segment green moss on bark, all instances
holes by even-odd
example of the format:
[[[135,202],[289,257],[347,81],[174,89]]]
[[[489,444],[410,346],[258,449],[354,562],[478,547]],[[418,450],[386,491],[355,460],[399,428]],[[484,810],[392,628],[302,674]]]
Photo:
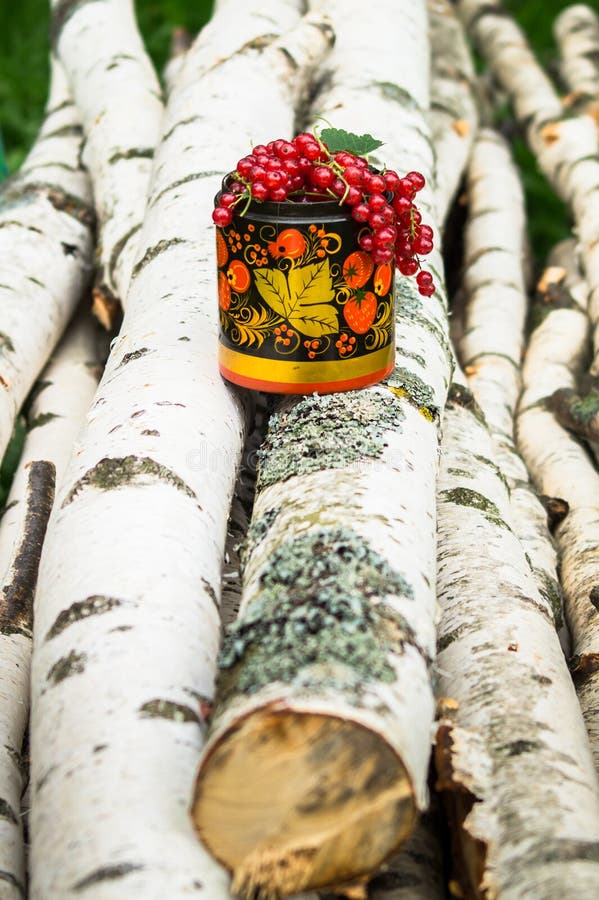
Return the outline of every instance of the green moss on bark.
[[[502,517],[496,504],[489,500],[477,491],[467,488],[458,488],[441,490],[440,494],[446,502],[450,502],[462,506],[470,507],[481,512],[486,520],[492,524],[509,530],[509,526]]]
[[[105,457],[101,460],[82,477],[76,483],[63,502],[63,508],[73,501],[79,492],[87,487],[92,487],[102,490],[114,490],[128,485],[142,478],[154,478],[162,481],[181,491],[191,498],[195,500],[196,496],[192,489],[173,471],[149,458],[131,455],[126,457],[116,458]]]
[[[362,681],[393,682],[395,675],[388,657],[391,650],[399,652],[404,642],[414,643],[413,633],[402,617],[384,601],[390,595],[413,599],[411,586],[356,533],[348,529],[329,528],[312,531],[279,547],[261,577],[259,594],[235,623],[228,627],[219,661],[220,676],[219,699],[220,703],[235,693],[251,694],[274,682],[290,683],[307,678],[318,669],[319,677],[330,684],[342,673],[342,677],[357,677]]]
[[[258,489],[294,476],[334,468],[344,468],[361,460],[379,458],[384,453],[386,432],[399,429],[405,417],[397,398],[374,391],[351,391],[344,393],[306,396],[288,409],[283,408],[271,417],[267,438],[259,454]]]

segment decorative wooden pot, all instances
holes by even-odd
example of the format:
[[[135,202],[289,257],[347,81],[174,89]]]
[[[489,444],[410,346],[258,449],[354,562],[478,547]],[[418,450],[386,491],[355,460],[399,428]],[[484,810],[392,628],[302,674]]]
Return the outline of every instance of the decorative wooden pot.
[[[375,266],[370,254],[358,249],[358,236],[361,228],[336,201],[251,203],[245,215],[235,215],[230,226],[216,229],[220,323],[219,367],[223,377],[243,387],[277,393],[303,393],[344,391],[375,383],[387,376],[394,366],[394,264]]]

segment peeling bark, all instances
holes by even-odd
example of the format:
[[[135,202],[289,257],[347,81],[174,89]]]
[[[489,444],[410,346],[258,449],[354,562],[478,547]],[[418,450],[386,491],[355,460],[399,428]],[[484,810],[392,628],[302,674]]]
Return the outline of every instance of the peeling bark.
[[[129,867],[101,880],[102,898],[203,896],[212,900],[229,897],[227,876],[198,843],[188,816],[189,794],[212,696],[221,620],[217,608],[227,516],[246,430],[247,400],[220,380],[217,364],[217,313],[212,202],[224,174],[255,140],[293,133],[294,107],[315,65],[328,48],[331,35],[316,18],[300,19],[301,0],[254,0],[237,15],[227,3],[194,43],[169,98],[150,196],[120,336],[115,343],[77,450],[68,467],[46,542],[36,603],[32,725],[32,900],[62,900],[72,894],[99,891],[97,873],[112,873],[115,866]],[[73,653],[85,657],[84,669],[52,685],[44,680],[54,665]],[[90,597],[118,600],[89,609]]]
[[[431,303],[422,302],[412,285],[400,280],[397,292],[397,368],[387,383],[351,393],[283,399],[272,418],[262,451],[257,493],[245,556],[244,590],[239,618],[229,630],[220,661],[220,693],[198,779],[194,808],[196,826],[210,849],[234,871],[234,889],[244,896],[264,896],[356,881],[359,885],[412,831],[418,810],[425,805],[432,705],[429,665],[434,643],[435,472],[437,459],[439,410],[443,408],[452,365],[439,255],[433,259],[438,293]],[[383,34],[376,20],[365,19],[358,4],[326,3],[336,34],[335,50],[322,76],[323,88],[313,107],[339,127],[368,131],[374,120],[385,145],[376,158],[404,171],[419,169],[432,181],[432,146],[425,117],[428,107],[427,23],[425,3],[385,3],[379,12],[386,24]],[[421,195],[426,221],[433,219],[431,189]],[[221,808],[223,791],[238,801]],[[300,774],[289,784],[288,765]],[[241,776],[251,765],[255,782]],[[410,53],[396,54],[400,42]]]
[[[52,0],[52,38],[53,46],[68,75],[85,135],[83,160],[91,175],[99,228],[98,267],[94,292],[94,312],[107,329],[113,326],[120,306],[125,300],[145,208],[154,151],[159,138],[163,108],[159,83],[137,29],[131,0],[103,0],[99,2],[63,0]]]

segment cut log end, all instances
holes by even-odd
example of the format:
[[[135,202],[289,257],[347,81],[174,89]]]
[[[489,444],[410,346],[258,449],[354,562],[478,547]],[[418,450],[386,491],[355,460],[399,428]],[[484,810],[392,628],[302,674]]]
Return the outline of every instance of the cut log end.
[[[233,872],[233,892],[245,898],[274,898],[307,890],[357,883],[371,873],[409,837],[417,818],[412,786],[404,765],[383,737],[355,722],[324,715],[263,707],[228,729],[209,750],[200,769],[192,814],[197,831],[212,853]]]

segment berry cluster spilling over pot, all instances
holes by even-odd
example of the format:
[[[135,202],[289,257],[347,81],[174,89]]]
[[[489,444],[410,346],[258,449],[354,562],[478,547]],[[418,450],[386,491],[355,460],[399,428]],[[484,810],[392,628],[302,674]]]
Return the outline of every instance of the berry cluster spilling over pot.
[[[368,136],[360,137],[333,129],[324,129],[321,136],[308,133],[301,133],[291,141],[281,139],[254,147],[252,153],[242,158],[226,180],[226,190],[220,194],[218,204],[212,215],[215,225],[224,228],[232,224],[234,211],[242,216],[252,201],[308,203],[325,199],[334,199],[351,210],[351,216],[361,227],[358,233],[359,249],[372,255],[373,263],[378,266],[394,263],[403,276],[415,276],[420,294],[427,297],[435,292],[432,275],[421,267],[420,258],[433,250],[433,232],[431,227],[423,222],[414,200],[425,184],[424,176],[414,170],[402,177],[394,170],[375,171],[363,155],[336,147],[344,143],[353,147],[368,146],[374,150],[381,144]]]

